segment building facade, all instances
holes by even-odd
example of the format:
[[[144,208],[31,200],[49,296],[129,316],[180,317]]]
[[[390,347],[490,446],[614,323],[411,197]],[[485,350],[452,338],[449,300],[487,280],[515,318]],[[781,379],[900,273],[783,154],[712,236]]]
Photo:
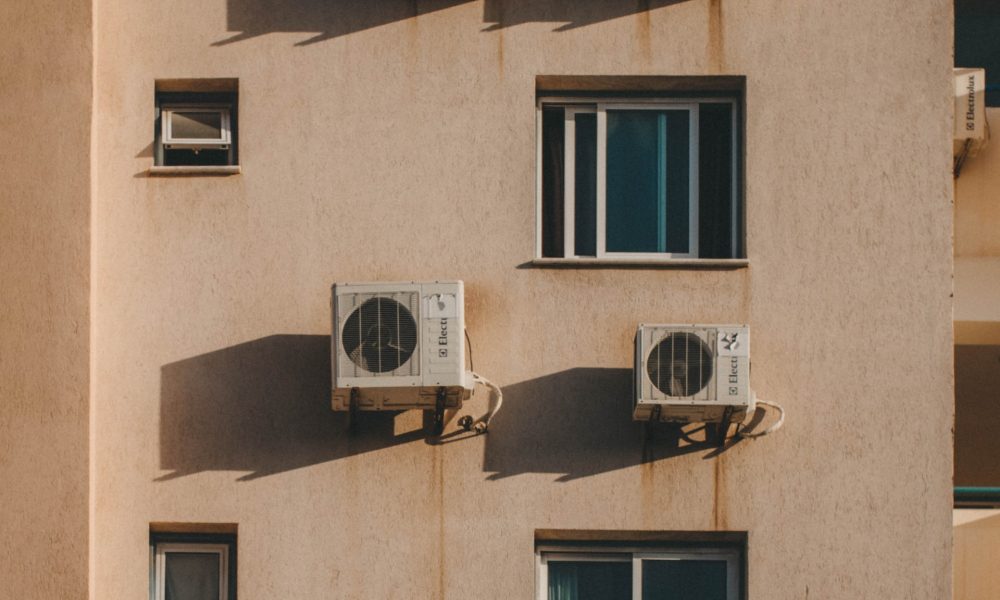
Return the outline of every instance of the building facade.
[[[342,2],[249,0],[107,3],[68,6],[18,2],[0,9],[5,32],[0,116],[16,142],[4,148],[0,440],[0,532],[9,542],[0,552],[0,579],[15,598],[133,598],[156,593],[164,575],[156,563],[172,543],[222,545],[230,596],[257,598],[566,598],[545,559],[613,557],[620,562],[703,557],[726,564],[727,598],[947,598],[951,593],[953,361],[952,5],[946,0],[817,3],[657,0],[643,2],[481,1]],[[421,412],[347,414],[331,411],[331,283],[464,280],[466,322],[475,370],[503,387],[504,403],[486,435],[463,435],[457,418],[487,408],[481,388],[435,437]],[[632,421],[633,340],[639,323],[729,323],[750,325],[753,390],[788,411],[783,429],[765,437],[713,444]],[[644,109],[660,118],[660,163],[684,188],[658,192],[671,216],[685,210],[679,229],[654,230],[648,253],[643,219],[614,221],[640,210],[613,197],[615,151],[608,123]],[[575,138],[544,126],[550,108],[564,128],[574,110],[594,117],[596,206],[551,190],[576,181],[546,166],[547,139],[580,144],[591,117],[575,118]],[[230,136],[221,150],[173,148],[161,122],[168,109],[224,110]],[[577,593],[622,575],[609,572],[576,577]],[[656,569],[623,571],[645,590]],[[580,222],[583,210],[597,210],[597,225]],[[730,111],[714,122],[713,107],[723,100]]]

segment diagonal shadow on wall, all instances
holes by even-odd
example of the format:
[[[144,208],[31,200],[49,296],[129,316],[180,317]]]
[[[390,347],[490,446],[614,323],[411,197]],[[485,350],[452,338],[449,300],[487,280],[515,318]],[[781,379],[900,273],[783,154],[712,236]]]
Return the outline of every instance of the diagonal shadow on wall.
[[[355,433],[349,435],[347,414],[330,410],[330,336],[317,335],[274,335],[169,364],[161,368],[160,467],[171,472],[157,479],[165,480],[203,471],[249,471],[243,481],[424,439],[423,429],[395,435],[395,413],[361,412]]]
[[[485,446],[484,471],[490,473],[489,480],[527,473],[545,473],[558,475],[557,481],[567,481],[694,452],[705,452],[708,459],[722,450],[706,440],[703,429],[687,427],[683,430],[674,425],[637,423],[632,420],[632,369],[576,368],[503,387],[504,399],[502,408],[491,424]]]
[[[302,46],[408,19],[469,3],[474,0],[227,0],[227,29],[232,35],[213,44],[220,46],[272,33],[307,33],[313,36],[296,44]],[[563,31],[676,4],[686,0],[484,0],[483,11],[484,30],[489,31],[526,23],[551,23],[556,31]]]

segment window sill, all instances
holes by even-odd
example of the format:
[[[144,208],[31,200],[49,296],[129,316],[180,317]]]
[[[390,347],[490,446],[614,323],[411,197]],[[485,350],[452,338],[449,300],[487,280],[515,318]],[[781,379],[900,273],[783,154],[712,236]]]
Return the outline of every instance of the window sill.
[[[535,258],[524,266],[536,268],[619,268],[694,269],[740,269],[749,267],[749,259],[744,258],[724,259],[695,259],[621,258],[605,259],[589,258]]]
[[[242,168],[238,165],[228,165],[224,166],[151,166],[146,173],[150,176],[189,176],[193,175],[220,176],[239,175]]]

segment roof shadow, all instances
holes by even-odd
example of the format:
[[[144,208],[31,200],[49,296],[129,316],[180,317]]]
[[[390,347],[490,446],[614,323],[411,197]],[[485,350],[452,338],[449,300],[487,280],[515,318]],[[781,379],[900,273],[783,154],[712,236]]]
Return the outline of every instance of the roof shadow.
[[[304,46],[469,3],[474,0],[227,0],[227,30],[232,35],[211,44],[221,46],[272,33],[304,33],[312,36],[294,45]],[[675,4],[688,0],[484,0],[483,16],[484,32],[527,23],[552,23],[555,31],[564,31]]]
[[[274,335],[165,365],[161,370],[160,440],[160,468],[171,472],[156,479],[162,481],[204,471],[249,471],[241,480],[248,480],[424,439],[427,433],[421,429],[395,434],[395,412],[361,412],[354,433],[348,433],[348,413],[330,410],[330,337],[321,335]]]
[[[557,475],[557,481],[567,481],[695,452],[705,452],[704,458],[712,458],[732,445],[719,448],[704,426],[681,426],[658,423],[639,423],[632,420],[632,369],[575,368],[504,387],[503,406],[491,423],[485,446],[484,469],[493,480],[525,473],[545,473]]]

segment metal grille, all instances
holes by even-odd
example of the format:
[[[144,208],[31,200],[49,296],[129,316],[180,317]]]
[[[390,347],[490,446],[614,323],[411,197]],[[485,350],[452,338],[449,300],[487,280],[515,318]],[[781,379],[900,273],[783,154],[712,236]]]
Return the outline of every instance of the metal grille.
[[[713,375],[713,351],[705,341],[695,334],[681,331],[673,331],[666,334],[656,345],[649,354],[646,363],[646,371],[650,380],[659,391],[670,397],[687,397],[696,396],[708,398],[708,385]]]
[[[415,292],[391,294],[351,294],[340,297],[340,319],[343,324],[340,333],[341,350],[339,360],[339,372],[344,376],[362,377],[403,375],[410,376],[419,375],[418,338],[419,332],[416,317],[419,295]]]

